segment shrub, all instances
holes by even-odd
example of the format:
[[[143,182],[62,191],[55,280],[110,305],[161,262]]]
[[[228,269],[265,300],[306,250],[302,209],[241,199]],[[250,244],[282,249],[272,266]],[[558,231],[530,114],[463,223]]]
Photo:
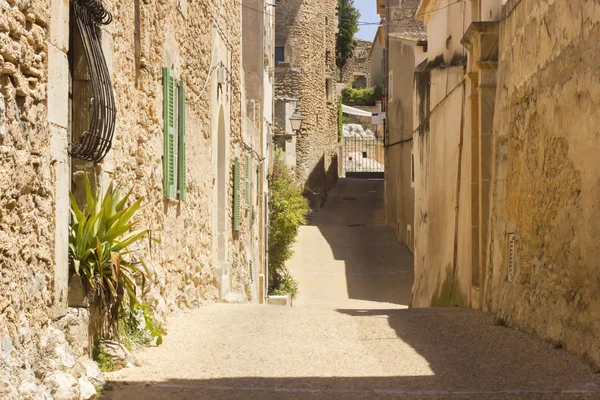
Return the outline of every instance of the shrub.
[[[147,230],[132,230],[136,224],[132,219],[141,207],[143,199],[139,199],[129,206],[126,205],[132,192],[121,197],[111,182],[103,197],[94,194],[86,175],[85,186],[87,203],[81,210],[71,192],[70,197],[73,222],[69,235],[69,251],[70,273],[81,276],[88,296],[96,307],[99,323],[99,332],[101,336],[118,335],[118,323],[125,307],[129,307],[132,313],[138,303],[136,278],[145,283],[146,276],[144,263],[130,247],[146,237]]]
[[[374,106],[380,98],[382,94],[382,89],[378,86],[364,89],[355,89],[351,87],[343,89],[341,93],[342,101],[343,104],[348,105]]]
[[[309,211],[308,201],[302,194],[302,189],[283,159],[281,151],[277,150],[274,163],[268,178],[271,193],[269,213],[269,294],[290,294],[294,299],[298,291],[297,283],[286,268],[285,263],[293,254],[293,245],[296,240],[299,226],[306,222],[306,216]]]

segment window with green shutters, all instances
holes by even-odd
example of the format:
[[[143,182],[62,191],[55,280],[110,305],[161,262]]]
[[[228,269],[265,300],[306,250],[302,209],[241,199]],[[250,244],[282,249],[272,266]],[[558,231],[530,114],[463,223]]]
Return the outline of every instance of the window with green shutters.
[[[240,162],[238,157],[235,157],[234,161],[233,170],[233,231],[240,231],[240,202],[241,198],[240,193]]]
[[[179,83],[178,99],[179,97],[178,109],[179,113],[178,136],[178,194],[180,200],[185,201],[186,199],[186,162],[185,139],[185,92],[184,83],[181,79]]]
[[[175,108],[175,85],[173,71],[167,68],[163,68],[163,112],[164,134],[163,167],[163,189],[166,198],[175,198],[175,156],[174,152]]]
[[[181,200],[185,200],[186,196],[186,167],[185,144],[185,90],[183,80],[176,83],[173,70],[167,68],[163,68],[163,115],[164,133],[163,156],[163,190],[166,198],[173,199],[177,197]]]

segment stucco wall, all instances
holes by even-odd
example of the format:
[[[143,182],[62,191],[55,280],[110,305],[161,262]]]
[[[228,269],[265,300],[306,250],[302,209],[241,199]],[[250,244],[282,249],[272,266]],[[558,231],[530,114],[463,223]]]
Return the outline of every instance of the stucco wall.
[[[373,86],[384,86],[384,67],[384,55],[385,41],[383,44],[377,35],[376,38],[372,46],[372,49],[370,53],[370,68],[371,66],[370,74],[371,82]]]
[[[471,15],[472,11],[471,1],[467,2],[460,2],[453,4],[454,0],[441,0],[437,1],[428,1],[428,6],[419,10],[421,20],[425,21],[427,29],[428,44],[429,62],[451,64],[454,57],[460,56],[465,57],[467,52],[462,45],[461,40],[472,19]]]
[[[465,166],[470,158],[463,139],[467,135],[461,122],[461,116],[464,112],[464,66],[427,70],[415,74],[415,128],[421,127],[414,137],[415,175],[415,214],[414,225],[415,247],[414,253],[415,275],[411,304],[416,307],[461,305],[468,306],[470,286],[469,276],[470,264],[465,264],[460,255],[469,254],[470,250],[460,238],[470,231],[470,211],[467,194],[470,183]],[[459,177],[459,154],[462,167]],[[462,153],[460,149],[461,136],[463,140]],[[457,203],[457,192],[462,202]],[[455,243],[457,243],[457,252],[455,256]]]
[[[332,0],[321,1],[313,0],[289,0],[276,7],[276,31],[275,40],[276,46],[285,46],[285,58],[289,65],[279,65],[276,70],[275,101],[289,101],[290,97],[289,93],[297,94],[297,105],[303,119],[302,126],[296,140],[296,173],[306,186],[314,192],[321,192],[332,186],[337,178],[337,112],[335,88],[333,83],[331,101],[326,100],[326,79],[331,79],[335,82],[336,73],[335,56],[335,43],[337,26],[336,9],[337,2]],[[289,78],[291,86],[279,84],[282,76]],[[326,51],[330,51],[332,56],[326,63]],[[284,116],[286,121],[289,115]]]
[[[385,212],[386,224],[394,228],[399,242],[404,244],[412,251],[413,247],[414,195],[414,189],[411,180],[411,164],[413,121],[413,92],[416,42],[391,37],[389,41],[389,48],[388,53],[390,60],[389,68],[393,76],[393,87],[389,91],[393,96],[388,98],[386,116],[388,135],[387,147],[385,151]]]
[[[549,2],[524,2],[517,6],[512,15],[500,25],[500,57],[494,128],[494,173],[492,185],[490,256],[487,275],[485,307],[503,316],[509,324],[528,330],[600,365],[600,270],[597,263],[600,258],[599,199],[600,159],[598,155],[598,138],[600,91],[599,63],[600,7],[597,2],[556,0]],[[507,236],[510,232],[516,234],[515,270],[512,282],[507,281]],[[509,1],[505,10],[510,10],[515,2]]]

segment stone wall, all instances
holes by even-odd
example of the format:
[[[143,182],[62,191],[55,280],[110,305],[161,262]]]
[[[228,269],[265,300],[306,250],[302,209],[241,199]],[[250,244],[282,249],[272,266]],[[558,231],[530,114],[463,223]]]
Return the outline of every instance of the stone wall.
[[[233,157],[241,155],[241,54],[240,49],[241,25],[238,5],[218,0],[202,4],[188,4],[184,13],[175,3],[156,1],[140,3],[140,25],[143,66],[136,70],[134,32],[135,4],[116,4],[112,9],[115,19],[110,29],[114,32],[114,87],[118,108],[116,138],[113,150],[115,162],[113,171],[108,171],[110,178],[132,188],[136,197],[144,197],[149,204],[143,212],[139,226],[150,228],[161,242],[147,249],[147,260],[152,268],[156,284],[149,292],[149,300],[162,311],[199,306],[205,302],[218,300],[220,296],[218,285],[222,272],[216,267],[215,223],[217,179],[217,137],[218,111],[222,107],[228,115],[228,169],[231,176]],[[161,69],[166,66],[173,68],[176,78],[184,81],[186,86],[187,168],[187,201],[166,200],[162,188],[162,162],[163,134]],[[231,291],[242,294],[250,294],[245,245],[246,230],[235,234],[229,229],[227,235],[228,260],[231,264]],[[220,61],[227,67],[229,84],[222,88],[224,94],[218,98],[215,78],[215,67]],[[232,198],[232,179],[228,179],[227,200]],[[229,201],[228,214],[231,222],[232,209]],[[247,221],[242,221],[241,227],[247,227]]]
[[[355,39],[355,48],[353,57],[349,58],[341,71],[340,82],[346,83],[351,88],[357,76],[363,76],[366,78],[365,83],[366,87],[377,86],[377,83],[373,84],[370,79],[371,69],[371,62],[369,55],[372,44],[372,42],[359,39]],[[332,53],[332,57],[335,57],[335,53]]]
[[[336,1],[330,0],[323,1],[311,0],[290,0],[276,7],[276,33],[275,38],[276,46],[285,47],[286,61],[290,61],[288,68],[299,70],[284,72],[277,67],[275,97],[276,101],[284,100],[297,91],[298,108],[303,118],[302,126],[297,138],[296,147],[297,155],[296,172],[299,177],[312,192],[321,192],[332,186],[337,178],[337,112],[335,86],[336,67],[334,54],[337,26]],[[294,80],[295,75],[299,78],[295,89],[280,83],[278,77]],[[326,97],[326,79],[331,79],[331,96],[329,101]],[[332,55],[326,63],[326,51]]]
[[[547,2],[520,2],[508,19],[500,24],[500,55],[494,126],[494,166],[488,267],[484,304],[486,308],[501,315],[509,325],[525,329],[590,360],[596,367],[600,367],[600,267],[600,237],[598,200],[600,196],[600,159],[598,155],[598,128],[600,121],[597,111],[600,104],[600,77],[597,70],[600,60],[600,5],[596,2],[558,0]],[[515,234],[514,271],[508,272],[508,234]],[[513,0],[505,6],[505,14],[516,5]]]
[[[0,397],[10,399],[38,389],[34,372],[49,372],[46,368],[32,364],[41,350],[40,338],[45,334],[59,304],[66,303],[66,291],[55,293],[56,239],[56,195],[57,171],[63,170],[64,159],[52,152],[53,140],[60,139],[55,129],[49,125],[46,105],[48,93],[49,26],[51,19],[48,1],[10,1],[0,1],[0,188],[0,303]],[[66,140],[59,144],[66,147]],[[25,385],[19,393],[21,384]],[[62,156],[66,156],[65,147]]]
[[[100,164],[84,167],[97,172],[96,181],[102,189],[112,180],[121,185],[124,191],[132,189],[134,198],[144,197],[146,205],[139,215],[139,228],[148,228],[160,244],[145,242],[137,249],[147,262],[151,275],[143,297],[161,318],[174,309],[195,307],[218,300],[252,301],[258,281],[248,274],[252,242],[248,232],[257,231],[249,207],[260,207],[261,192],[257,190],[248,207],[242,200],[241,231],[232,232],[233,159],[239,156],[244,179],[244,157],[247,152],[241,133],[244,120],[241,54],[241,14],[239,4],[220,0],[198,2],[136,1],[127,2],[105,1],[114,18],[112,24],[100,28],[101,43],[109,66],[118,110],[113,148]],[[68,0],[0,0],[0,188],[0,340],[0,398],[42,398],[66,384],[77,395],[89,386],[93,373],[82,372],[88,360],[87,309],[67,309],[67,264],[68,189],[81,191],[81,173],[71,177],[67,153],[69,121],[69,38],[79,33],[70,28]],[[169,66],[186,85],[186,117],[187,201],[167,200],[163,192],[163,129],[161,68]],[[224,168],[226,265],[217,263],[217,175],[220,167]],[[217,65],[225,66],[228,81],[219,88],[215,79]],[[218,166],[218,141],[226,140],[226,160]],[[225,115],[224,135],[218,137],[219,115]],[[244,180],[240,185],[244,199]]]

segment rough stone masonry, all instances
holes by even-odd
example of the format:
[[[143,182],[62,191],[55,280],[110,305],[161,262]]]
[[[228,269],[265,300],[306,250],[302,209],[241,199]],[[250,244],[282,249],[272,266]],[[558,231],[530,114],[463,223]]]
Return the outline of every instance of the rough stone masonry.
[[[117,124],[112,150],[102,162],[93,166],[99,188],[112,180],[147,203],[140,215],[139,227],[151,229],[152,237],[160,239],[160,244],[143,244],[139,248],[148,263],[151,277],[143,297],[160,317],[177,308],[190,308],[218,299],[222,271],[215,264],[215,242],[217,151],[217,117],[221,111],[227,121],[222,139],[226,141],[226,198],[232,199],[232,166],[235,156],[243,160],[244,153],[240,142],[243,117],[240,48],[241,27],[239,3],[220,0],[197,2],[162,0],[106,1],[105,5],[113,14],[113,23],[100,28],[102,47],[108,63],[117,104]],[[87,328],[89,316],[86,309],[67,309],[67,264],[68,189],[81,190],[81,174],[71,177],[68,146],[70,74],[77,56],[70,46],[77,27],[69,18],[69,0],[0,0],[0,387],[1,399],[90,398],[93,386],[100,383],[98,368],[89,363]],[[186,85],[187,201],[166,200],[162,188],[163,126],[161,68],[169,67]],[[245,300],[252,300],[247,259],[251,213],[241,212],[240,232],[226,231],[230,292]],[[225,66],[229,77],[220,94],[214,78],[217,62]],[[225,211],[231,221],[233,209],[228,201]],[[84,105],[73,102],[74,110]]]
[[[297,137],[296,150],[297,154],[296,173],[310,193],[323,193],[332,186],[337,178],[337,112],[335,88],[335,78],[337,70],[335,63],[335,48],[337,28],[336,1],[298,0],[289,0],[280,4],[276,7],[276,26],[275,45],[284,49],[285,61],[276,64],[275,83],[275,91],[276,111],[278,102],[288,103],[296,106],[303,118],[302,125]],[[280,123],[286,125],[289,114],[279,115]]]

